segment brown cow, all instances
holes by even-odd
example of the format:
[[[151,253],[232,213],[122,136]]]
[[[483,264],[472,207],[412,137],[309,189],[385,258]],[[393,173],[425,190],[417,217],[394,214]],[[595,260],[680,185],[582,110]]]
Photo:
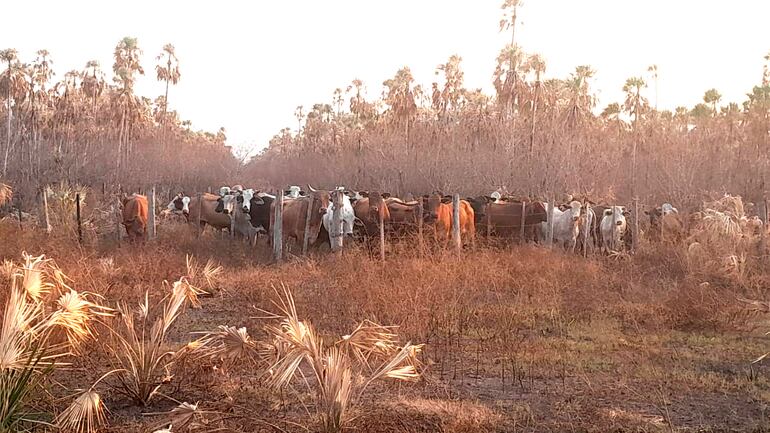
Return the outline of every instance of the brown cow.
[[[318,238],[322,223],[322,219],[327,210],[330,205],[330,195],[328,191],[314,189],[309,185],[310,195],[306,197],[290,198],[284,198],[282,218],[283,239],[292,238],[300,244],[304,242],[305,232],[306,218],[311,195],[313,198],[313,205],[312,205],[308,239],[310,244],[314,244]],[[276,202],[274,201],[271,206],[271,231],[274,226],[275,208]]]
[[[659,207],[649,211],[645,211],[649,218],[650,225],[647,234],[651,242],[656,242],[663,241],[673,243],[678,243],[684,240],[687,236],[683,216],[678,213],[668,212],[664,213],[661,207]]]
[[[478,226],[478,230],[485,234],[487,227],[487,221],[489,221],[491,234],[502,237],[518,238],[520,236],[522,219],[522,210],[524,211],[525,239],[532,239],[536,236],[537,230],[541,223],[547,221],[547,215],[545,207],[542,202],[536,201],[532,202],[512,201],[489,202],[484,208],[484,215],[480,219]]]
[[[189,214],[187,214],[188,222],[199,225],[202,232],[207,224],[218,230],[226,229],[230,230],[232,221],[231,216],[235,206],[236,197],[232,195],[225,195],[223,198],[218,195],[207,193],[203,193],[200,198],[192,198],[189,204]]]
[[[425,221],[434,226],[435,230],[435,237],[437,242],[448,242],[450,239],[450,233],[452,225],[452,196],[443,196],[436,194],[423,196],[424,216]],[[473,242],[475,241],[475,218],[473,209],[470,203],[465,200],[460,200],[459,213],[460,232],[461,236]]]
[[[418,206],[421,203],[417,201],[406,201],[392,197],[385,200],[388,208],[390,217],[389,229],[398,234],[414,233],[417,229]]]
[[[146,238],[148,215],[148,202],[146,196],[137,194],[130,196],[123,196],[122,200],[122,222],[126,229],[129,241],[133,242],[137,240],[144,241]]]
[[[391,217],[388,206],[385,200],[390,195],[373,192],[361,192],[357,193],[363,198],[357,199],[353,205],[355,216],[360,221],[364,228],[365,235],[371,237],[378,236],[379,232],[379,226],[380,214],[385,223],[389,222]]]

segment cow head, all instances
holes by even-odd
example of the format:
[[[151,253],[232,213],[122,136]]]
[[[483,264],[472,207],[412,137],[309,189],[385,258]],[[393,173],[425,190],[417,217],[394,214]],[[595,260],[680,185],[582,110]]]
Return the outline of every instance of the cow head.
[[[251,204],[260,204],[264,203],[260,197],[256,195],[254,189],[246,189],[236,196],[237,205],[241,208],[243,212],[248,213],[251,211]]]
[[[367,192],[367,196],[369,201],[368,217],[372,223],[379,223],[380,214],[384,222],[390,219],[390,213],[385,199],[389,198],[391,194],[372,191],[374,192]]]
[[[216,213],[232,214],[235,208],[236,202],[236,196],[229,194],[222,197],[217,200],[218,203],[215,209]]]
[[[626,222],[625,218],[628,213],[624,206],[612,206],[604,211],[604,217],[609,218],[613,218],[615,225],[621,227],[625,226]]]
[[[578,222],[580,218],[581,213],[582,205],[579,201],[572,201],[568,206],[566,212],[569,213],[573,222]]]
[[[649,217],[650,226],[654,228],[659,226],[663,215],[663,211],[661,207],[650,210],[645,210],[644,213]]]
[[[302,193],[302,192],[299,186],[290,186],[288,190],[284,191],[285,196],[289,197],[290,198],[297,198],[301,195],[305,195],[300,193]]]
[[[329,192],[322,190],[317,190],[308,183],[308,188],[314,198],[313,203],[314,210],[318,205],[318,214],[323,215],[327,212],[327,210],[330,206],[331,201]]]
[[[443,196],[437,192],[432,194],[423,196],[424,219],[429,222],[437,220],[439,216],[439,211],[442,204],[452,203],[452,196]]]
[[[488,204],[496,202],[496,199],[491,196],[480,196],[478,197],[469,197],[465,199],[471,206],[474,212],[476,222],[481,222],[486,217],[487,207]]]
[[[224,186],[219,188],[219,193],[220,197],[223,197],[230,194],[231,190],[230,187]]]
[[[184,196],[183,193],[180,193],[168,204],[167,209],[172,212],[176,211],[177,212],[181,211],[185,215],[189,215],[189,204],[191,200],[189,196]]]

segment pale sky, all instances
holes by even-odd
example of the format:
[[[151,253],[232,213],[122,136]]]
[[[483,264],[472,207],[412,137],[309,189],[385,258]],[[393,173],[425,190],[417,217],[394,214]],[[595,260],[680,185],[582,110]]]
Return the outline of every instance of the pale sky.
[[[196,128],[214,131],[224,125],[230,146],[261,148],[284,126],[296,130],[295,107],[330,101],[335,87],[344,89],[355,77],[364,80],[370,97],[380,96],[383,82],[403,66],[410,66],[417,81],[429,89],[436,67],[454,53],[462,56],[466,88],[481,88],[492,95],[491,77],[499,50],[510,40],[510,34],[498,32],[502,0],[339,0],[221,1],[217,2],[140,0],[125,2],[107,1],[49,0],[30,2],[9,2],[2,7],[5,18],[0,26],[0,48],[17,48],[23,61],[32,61],[38,48],[50,50],[58,76],[71,69],[82,70],[87,60],[98,59],[111,78],[112,51],[122,36],[136,36],[143,51],[146,76],[139,79],[138,92],[153,99],[163,92],[163,86],[155,81],[155,58],[165,43],[175,44],[183,77],[170,93],[169,104]],[[622,86],[628,76],[646,75],[649,64],[659,65],[659,108],[698,104],[705,90],[715,87],[723,94],[723,103],[745,101],[745,94],[761,80],[763,57],[770,51],[769,0],[581,0],[523,0],[517,27],[517,41],[527,53],[540,53],[547,61],[546,77],[564,78],[578,65],[589,64],[598,72],[592,84],[599,97],[599,107],[622,100]],[[655,104],[653,86],[646,91],[651,103]]]

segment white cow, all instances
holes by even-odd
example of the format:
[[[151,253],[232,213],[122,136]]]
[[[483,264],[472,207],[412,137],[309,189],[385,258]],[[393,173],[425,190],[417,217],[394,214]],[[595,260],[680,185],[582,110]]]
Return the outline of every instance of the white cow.
[[[248,188],[250,189],[243,189],[237,197],[237,202],[242,208],[243,212],[250,213],[250,208],[251,202],[255,195],[254,189]]]
[[[235,206],[232,217],[232,227],[234,236],[245,238],[251,246],[256,245],[256,237],[259,229],[253,227],[250,221],[250,216],[248,212],[240,206]]]
[[[351,200],[347,195],[343,194],[342,199],[342,210],[343,234],[353,236],[353,228],[355,219],[355,215]],[[327,232],[331,235],[332,219],[333,221],[334,204],[330,200],[330,205],[323,216],[322,222]]]
[[[661,207],[662,215],[674,214],[678,214],[678,210],[669,203],[664,203]]]
[[[292,198],[294,199],[299,198],[301,190],[299,186],[290,186],[288,192],[288,194],[284,195],[288,198]]]
[[[562,211],[557,208],[553,208],[553,241],[574,252],[576,245],[577,237],[579,233],[579,225],[582,206],[580,202],[576,201],[572,201],[566,211]],[[545,239],[548,228],[548,221],[540,223],[541,236]],[[543,203],[547,210],[548,203]]]
[[[181,211],[185,214],[189,214],[189,204],[191,200],[189,196],[185,196],[180,193],[167,205],[167,210],[171,212]]]
[[[605,210],[600,225],[602,240],[602,252],[618,251],[623,245],[623,237],[627,229],[627,224],[625,216],[627,209],[623,206],[612,206]]]

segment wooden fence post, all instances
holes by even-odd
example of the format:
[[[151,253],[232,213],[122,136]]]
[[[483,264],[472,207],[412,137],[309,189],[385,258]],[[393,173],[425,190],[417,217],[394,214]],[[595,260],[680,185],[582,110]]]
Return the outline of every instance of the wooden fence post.
[[[587,257],[587,253],[589,245],[589,240],[591,237],[591,230],[593,225],[593,221],[595,217],[592,213],[590,203],[586,202],[586,212],[583,241],[583,258]]]
[[[424,219],[423,198],[419,198],[417,210],[417,226],[418,232],[419,252],[419,256],[422,257],[424,253],[424,229],[423,225]]]
[[[49,209],[48,205],[47,194],[47,187],[44,187],[43,192],[43,198],[44,212],[46,232],[48,236],[49,235],[51,234],[52,230],[50,223]]]
[[[309,246],[310,226],[314,201],[314,195],[308,195],[308,205],[305,222],[303,235],[303,239],[302,254],[306,256]],[[283,192],[281,190],[279,195],[283,196]],[[277,195],[275,199],[278,199]]]
[[[22,216],[22,200],[20,199],[19,198],[17,212],[18,213],[19,227],[20,231],[23,231]]]
[[[155,204],[156,188],[154,184],[150,191],[150,197],[148,197],[149,204],[148,205],[148,239],[152,240],[156,238],[156,231]]]
[[[546,240],[548,248],[552,248],[553,244],[554,215],[555,201],[552,197],[548,203],[547,228],[546,236]]]
[[[638,197],[634,197],[634,210],[632,230],[632,237],[633,235],[631,246],[631,252],[634,253],[636,252],[638,246],[639,234],[639,224],[638,201]]]
[[[119,247],[120,246],[121,236],[121,222],[122,217],[121,210],[121,201],[119,197],[117,200],[117,204],[114,209],[114,216],[116,224],[115,227],[115,231],[116,241]]]
[[[521,219],[520,234],[520,240],[521,244],[525,244],[525,238],[526,216],[526,202],[522,200],[521,209]]]
[[[384,219],[384,214],[381,210],[378,214],[379,235],[380,243],[380,255],[381,261],[385,262],[385,242]]]
[[[615,232],[617,219],[616,210],[614,205],[610,205],[610,209],[612,212],[612,235],[609,244],[612,251],[616,251],[616,243]]]
[[[488,203],[486,204],[485,205],[485,215],[486,233],[486,237],[488,245],[489,245],[491,237],[491,208],[493,204],[494,203]]]
[[[343,228],[342,226],[343,222],[342,218],[343,194],[343,190],[339,189],[334,190],[332,200],[332,204],[334,208],[332,214],[332,221],[329,234],[330,240],[330,245],[333,252],[338,252],[342,250],[343,246]]]
[[[462,249],[462,242],[460,230],[460,199],[459,194],[454,194],[452,201],[452,222],[451,226],[452,232],[452,239],[456,250],[459,254]]]
[[[276,195],[274,215],[274,221],[272,226],[273,230],[273,248],[274,258],[276,262],[281,262],[283,255],[283,222],[282,218],[283,210],[283,195],[281,191],[277,191]]]
[[[202,202],[202,194],[198,192],[197,196],[198,206],[197,218],[195,219],[196,229],[196,233],[198,233],[198,237],[202,236],[203,232],[203,230],[201,224]]]
[[[81,211],[80,194],[76,192],[76,215],[78,235],[78,242],[82,244],[82,232]]]

